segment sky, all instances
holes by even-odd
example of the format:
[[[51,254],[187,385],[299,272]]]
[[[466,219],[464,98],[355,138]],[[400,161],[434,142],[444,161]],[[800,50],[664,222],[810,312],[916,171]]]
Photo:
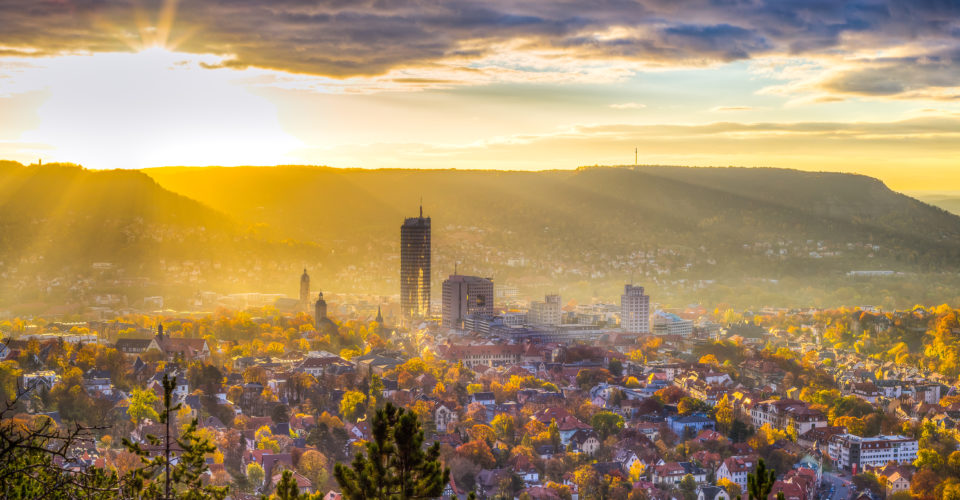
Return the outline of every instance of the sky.
[[[89,168],[140,168],[169,165],[250,165],[305,164],[371,168],[559,169],[598,164],[644,164],[765,166],[864,173],[901,190],[960,190],[960,2],[953,0],[636,0],[482,0],[460,1],[414,0],[6,0],[0,3],[0,158],[25,162],[73,162]]]

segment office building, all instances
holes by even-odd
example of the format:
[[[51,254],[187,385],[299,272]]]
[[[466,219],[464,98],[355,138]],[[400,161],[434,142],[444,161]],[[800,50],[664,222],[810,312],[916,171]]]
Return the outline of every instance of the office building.
[[[560,295],[546,295],[543,302],[536,301],[531,302],[527,317],[528,324],[535,325],[560,326],[561,322],[561,299]]]
[[[442,326],[449,328],[463,328],[464,322],[468,316],[476,318],[493,318],[493,309],[494,285],[491,279],[472,276],[458,275],[454,274],[442,283]]]
[[[657,335],[666,335],[687,337],[693,334],[693,321],[684,319],[675,314],[659,310],[654,313],[653,324],[653,333]]]
[[[644,294],[644,287],[627,284],[625,287],[624,293],[621,297],[621,329],[629,333],[642,334],[650,334],[649,296]]]
[[[430,312],[431,288],[431,219],[423,216],[423,211],[421,205],[419,217],[406,218],[401,228],[401,256],[400,289],[401,315],[404,320],[427,317]]]

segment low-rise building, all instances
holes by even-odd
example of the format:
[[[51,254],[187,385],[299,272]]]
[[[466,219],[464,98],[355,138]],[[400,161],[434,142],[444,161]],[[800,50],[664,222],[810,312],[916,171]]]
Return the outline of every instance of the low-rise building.
[[[827,426],[827,419],[823,412],[811,408],[804,402],[788,399],[768,400],[759,402],[751,409],[750,414],[753,425],[757,428],[767,424],[776,429],[785,430],[793,427],[799,437],[814,428]]]
[[[653,467],[653,482],[660,485],[675,486],[681,482],[684,476],[688,475],[692,475],[697,484],[701,484],[706,482],[706,471],[691,462],[672,462]]]
[[[733,456],[725,459],[716,472],[716,477],[717,481],[725,479],[739,486],[742,491],[746,491],[748,474],[753,473],[757,463],[757,458],[753,456]]]
[[[918,444],[916,440],[900,435],[884,435],[873,437],[862,437],[851,434],[840,434],[831,438],[828,450],[830,457],[838,468],[858,471],[867,465],[880,466],[892,461],[899,463],[910,463],[917,459]]]
[[[715,421],[699,414],[684,416],[672,416],[667,418],[667,422],[673,432],[679,436],[683,436],[687,433],[694,435],[705,429],[715,430],[716,425]]]

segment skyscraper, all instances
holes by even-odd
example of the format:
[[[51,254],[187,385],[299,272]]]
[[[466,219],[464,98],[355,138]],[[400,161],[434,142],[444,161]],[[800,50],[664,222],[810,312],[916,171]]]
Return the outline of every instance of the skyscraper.
[[[401,228],[401,268],[400,272],[401,312],[403,319],[420,318],[428,316],[430,310],[431,290],[431,219],[423,216],[423,211],[421,205],[419,217],[406,218]]]
[[[473,315],[483,318],[489,318],[493,316],[494,296],[494,285],[491,279],[472,276],[458,275],[454,274],[442,283],[442,326],[449,328],[461,328],[467,317]]]
[[[650,297],[644,294],[644,288],[641,286],[634,286],[628,283],[625,287],[624,293],[621,297],[621,328],[625,331],[631,333],[646,334],[650,333],[649,301]]]

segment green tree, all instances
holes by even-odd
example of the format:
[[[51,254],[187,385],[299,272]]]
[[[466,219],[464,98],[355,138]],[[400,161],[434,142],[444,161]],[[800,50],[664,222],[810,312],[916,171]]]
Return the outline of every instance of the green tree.
[[[366,443],[365,452],[357,453],[350,467],[338,463],[335,467],[335,477],[346,500],[401,500],[439,497],[449,479],[449,469],[444,468],[439,461],[439,442],[423,450],[424,434],[415,414],[388,403],[385,407],[377,410],[372,419],[372,440]]]
[[[506,443],[511,445],[515,444],[516,434],[516,423],[513,416],[506,414],[497,414],[490,423],[497,437]]]
[[[551,444],[556,452],[560,452],[562,449],[562,440],[559,431],[558,425],[556,419],[552,419],[547,431]]]
[[[259,487],[263,482],[265,478],[265,472],[263,468],[260,464],[254,462],[247,465],[246,470],[246,474],[247,478],[255,487]]]
[[[300,496],[300,490],[297,489],[297,480],[293,478],[293,473],[287,470],[286,469],[280,477],[280,481],[277,485],[277,493],[270,495],[270,499],[283,500],[296,500],[305,499],[313,495]]]
[[[759,459],[754,473],[748,474],[748,487],[747,485],[748,498],[754,500],[764,500],[768,498],[776,479],[774,470],[768,470],[763,459]]]
[[[599,434],[601,441],[606,440],[609,436],[620,433],[624,426],[624,420],[622,416],[608,411],[602,411],[593,415],[591,419],[591,424],[595,431]]]
[[[918,457],[912,464],[919,469],[928,469],[937,472],[943,468],[944,462],[940,454],[931,449],[919,449],[917,456]]]
[[[614,358],[609,361],[608,366],[608,370],[613,376],[618,377],[622,376],[623,369],[622,364],[618,359]]]
[[[696,497],[696,490],[697,484],[694,476],[690,474],[684,475],[679,484],[679,488],[685,500],[694,500]]]
[[[371,377],[369,389],[369,397],[379,399],[383,396],[384,385],[380,376],[376,374],[372,374]]]
[[[134,389],[131,393],[127,412],[132,421],[136,423],[148,418],[156,422],[159,420],[159,415],[155,409],[155,404],[159,399],[154,391],[149,389]]]

